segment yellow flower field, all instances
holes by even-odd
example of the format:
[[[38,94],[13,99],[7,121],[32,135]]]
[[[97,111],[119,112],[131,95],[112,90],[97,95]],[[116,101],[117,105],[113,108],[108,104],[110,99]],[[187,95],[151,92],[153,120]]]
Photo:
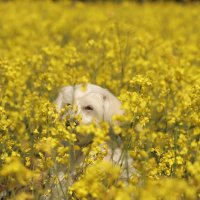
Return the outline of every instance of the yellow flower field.
[[[150,200],[159,199],[174,200],[178,199],[193,200],[200,198],[200,23],[200,4],[151,3],[139,4],[125,2],[120,4],[108,3],[72,4],[68,1],[12,1],[4,2],[0,1],[0,199],[14,199],[18,200],[33,199],[41,200],[45,199],[104,200]],[[121,116],[115,116],[120,123],[112,128],[104,122],[98,125],[76,126],[73,122],[67,127],[65,119],[61,120],[53,103],[61,86],[78,84],[93,83],[108,89],[121,100],[125,114]],[[107,153],[106,141],[120,139],[122,154],[121,159],[126,160],[129,155],[135,160],[131,166],[127,164],[125,171],[126,179],[121,178],[123,168],[111,162],[103,160]],[[71,152],[81,152],[85,155],[82,165],[76,166],[73,182],[71,182],[70,164]],[[93,137],[92,143],[82,147],[76,142],[78,134],[86,137],[89,135]],[[63,172],[63,180],[59,179],[59,173]],[[134,167],[134,171],[129,170]]]

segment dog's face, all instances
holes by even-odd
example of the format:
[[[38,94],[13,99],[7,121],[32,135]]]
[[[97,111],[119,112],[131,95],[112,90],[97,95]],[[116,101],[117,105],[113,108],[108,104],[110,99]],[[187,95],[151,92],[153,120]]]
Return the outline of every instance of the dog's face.
[[[94,122],[106,121],[110,123],[112,122],[112,116],[115,115],[120,115],[124,112],[121,109],[121,104],[119,100],[107,90],[95,85],[89,84],[88,84],[84,90],[81,85],[63,87],[60,92],[55,102],[57,106],[57,110],[59,111],[64,107],[67,105],[73,105],[78,108],[76,113],[73,112],[67,113],[73,117],[75,115],[80,115],[81,117],[81,123],[84,124],[88,124]]]

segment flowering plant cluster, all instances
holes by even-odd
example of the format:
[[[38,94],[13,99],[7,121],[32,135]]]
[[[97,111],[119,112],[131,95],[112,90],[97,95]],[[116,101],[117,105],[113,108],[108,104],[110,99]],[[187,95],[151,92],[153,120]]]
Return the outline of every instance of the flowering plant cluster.
[[[21,200],[30,199],[92,199],[123,200],[136,199],[140,200],[167,199],[200,199],[200,44],[200,4],[183,6],[174,3],[138,4],[125,2],[120,4],[107,3],[103,4],[86,4],[78,3],[74,5],[67,1],[52,2],[48,1],[11,1],[0,3],[0,152],[0,198]],[[80,83],[92,83],[107,88],[120,99],[124,112],[123,116],[113,116],[118,123],[112,126],[103,122],[99,124],[82,125],[78,126],[73,122],[66,126],[66,119],[61,119],[55,108],[54,101],[61,87],[67,85],[74,85]],[[104,158],[108,155],[110,142],[114,146],[120,143],[121,153],[118,164]],[[83,161],[72,167],[73,154],[83,154]],[[78,141],[80,137],[92,137],[91,142],[83,146]],[[125,168],[119,164],[122,160],[126,163]],[[128,162],[130,156],[133,162]]]

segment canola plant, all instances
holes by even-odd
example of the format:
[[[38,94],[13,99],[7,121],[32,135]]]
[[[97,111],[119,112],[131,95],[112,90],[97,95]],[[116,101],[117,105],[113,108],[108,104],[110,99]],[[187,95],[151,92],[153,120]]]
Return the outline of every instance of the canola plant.
[[[66,199],[127,200],[131,199],[144,200],[164,199],[169,200],[184,199],[191,200],[200,198],[200,43],[200,4],[153,3],[139,4],[124,2],[119,4],[109,3],[90,3],[86,4],[78,2],[74,4],[68,1],[9,1],[0,3],[0,198],[22,200],[29,199]],[[114,117],[120,122],[111,127],[106,123],[75,126],[73,122],[67,127],[65,119],[60,119],[53,102],[62,86],[80,84],[93,83],[108,89],[121,100],[125,115]],[[123,170],[121,166],[104,160],[108,150],[108,142],[114,138],[120,138],[122,153],[122,158],[126,160],[128,156],[134,160],[130,165],[126,165],[126,178],[122,180],[121,175]],[[84,158],[82,164],[76,166],[76,172],[72,181],[70,169],[70,158],[72,149],[74,153],[82,151]],[[81,148],[76,141],[78,135],[87,136],[92,136],[92,142]],[[59,178],[62,171],[62,180]]]

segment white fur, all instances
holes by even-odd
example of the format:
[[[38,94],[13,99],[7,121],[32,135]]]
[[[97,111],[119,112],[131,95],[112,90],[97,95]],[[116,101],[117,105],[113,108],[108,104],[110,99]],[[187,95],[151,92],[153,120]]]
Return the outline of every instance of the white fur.
[[[110,123],[112,122],[112,116],[115,115],[121,115],[123,112],[120,101],[112,94],[107,90],[103,88],[96,85],[91,84],[87,84],[85,89],[82,85],[69,86],[63,87],[60,91],[58,96],[55,102],[57,107],[58,112],[59,111],[68,104],[76,106],[78,110],[76,114],[81,116],[82,120],[81,119],[81,123],[86,124],[92,123],[94,121],[100,122],[101,121],[106,121]],[[87,109],[88,107],[93,109],[89,110]]]

